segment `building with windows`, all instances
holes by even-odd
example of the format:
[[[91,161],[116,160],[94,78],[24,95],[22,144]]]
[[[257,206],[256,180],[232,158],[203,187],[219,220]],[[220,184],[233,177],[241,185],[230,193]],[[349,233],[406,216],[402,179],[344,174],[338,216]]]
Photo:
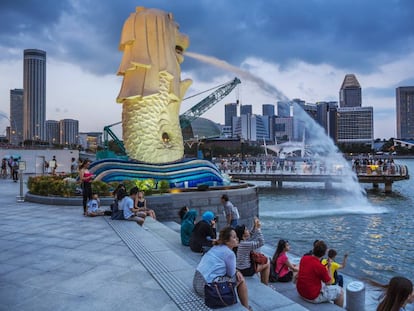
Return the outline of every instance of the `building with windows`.
[[[233,117],[233,138],[238,137],[245,140],[254,142],[258,141],[262,141],[268,137],[268,134],[262,118],[259,116],[247,114],[248,115],[242,115],[239,117]]]
[[[23,102],[23,140],[44,141],[46,137],[45,127],[46,113],[46,53],[47,52],[35,49],[26,49],[24,52],[23,75],[23,87],[24,91]]]
[[[294,129],[293,122],[293,117],[277,117],[275,120],[275,136],[276,140],[281,141],[285,141],[292,140],[293,136],[293,127]]]
[[[20,145],[23,141],[23,98],[24,94],[23,89],[14,89],[10,91],[10,129],[8,137],[9,142],[13,145]]]
[[[338,103],[334,101],[328,102],[323,101],[323,102],[316,102],[317,112],[316,121],[322,126],[329,137],[335,142],[337,141],[337,113]]]
[[[404,87],[400,87],[396,88],[396,116],[397,138],[402,139],[414,139],[414,86],[408,86]]]
[[[348,107],[344,108],[337,108],[337,143],[362,143],[373,144],[374,137],[373,134],[373,107]]]
[[[253,114],[252,109],[252,105],[240,105],[240,115],[248,115],[248,114],[252,115]]]
[[[237,116],[237,103],[227,103],[229,104],[225,104],[225,126],[233,126],[232,120],[234,119],[232,118]]]
[[[355,75],[353,74],[347,74],[344,79],[339,93],[340,104],[340,108],[351,107],[361,107],[362,103],[362,94],[361,87]]]
[[[98,148],[103,146],[103,133],[101,132],[81,132],[83,133],[79,133],[79,143],[85,151],[86,150],[90,150],[96,152]]]
[[[46,123],[46,141],[50,144],[60,144],[60,122],[55,120],[47,120]]]
[[[262,107],[262,115],[265,116],[275,116],[275,106],[272,104],[263,104]]]
[[[60,134],[59,139],[61,144],[66,146],[77,145],[79,144],[79,124],[78,120],[68,119],[64,119],[59,121]]]
[[[267,140],[273,142],[274,142],[275,138],[275,132],[274,128],[276,115],[275,117],[275,106],[272,104],[263,104],[262,107],[262,112],[263,118],[264,116],[263,121],[265,125],[268,136]]]

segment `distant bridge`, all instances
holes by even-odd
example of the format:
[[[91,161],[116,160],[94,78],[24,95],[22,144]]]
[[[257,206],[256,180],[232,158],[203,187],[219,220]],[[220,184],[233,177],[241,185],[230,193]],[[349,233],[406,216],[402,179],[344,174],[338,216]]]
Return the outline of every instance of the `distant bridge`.
[[[343,180],[345,175],[341,174],[341,172],[333,173],[323,173],[318,174],[314,173],[302,173],[297,170],[291,171],[282,171],[269,171],[261,172],[251,171],[227,172],[233,180],[258,181],[270,181],[272,186],[275,187],[282,188],[283,182],[321,182],[325,184],[325,188],[329,189],[332,187],[332,183],[341,183]],[[388,193],[392,192],[392,184],[397,181],[405,180],[409,180],[408,168],[404,165],[396,165],[384,171],[383,168],[376,165],[362,165],[357,168],[357,178],[360,183],[372,183],[374,188],[378,188],[378,184],[384,184],[384,191]]]

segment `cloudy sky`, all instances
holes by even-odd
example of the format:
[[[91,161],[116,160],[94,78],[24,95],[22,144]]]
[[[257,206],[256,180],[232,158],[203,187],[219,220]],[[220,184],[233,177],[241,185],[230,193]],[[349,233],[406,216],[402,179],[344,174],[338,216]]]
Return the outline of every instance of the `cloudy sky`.
[[[396,136],[395,105],[395,87],[414,85],[414,1],[410,0],[254,0],[200,0],[196,1],[180,0],[138,0],[1,0],[0,8],[0,114],[9,115],[9,90],[23,87],[23,50],[31,47],[47,51],[47,119],[73,118],[80,120],[80,131],[101,131],[104,126],[121,120],[121,106],[115,102],[122,80],[116,74],[122,55],[117,49],[123,22],[138,5],[172,12],[181,30],[190,37],[189,52],[207,56],[220,66],[187,57],[182,65],[182,78],[192,78],[193,84],[186,95],[192,95],[229,81],[238,75],[243,82],[239,87],[203,116],[218,122],[224,123],[224,104],[239,99],[242,104],[252,104],[254,113],[261,114],[261,104],[274,104],[283,97],[300,98],[308,102],[338,100],[338,92],[346,73],[354,73],[362,86],[363,106],[374,106],[374,138],[388,138]],[[209,94],[183,101],[182,113]],[[0,118],[0,135],[4,134],[8,119]]]

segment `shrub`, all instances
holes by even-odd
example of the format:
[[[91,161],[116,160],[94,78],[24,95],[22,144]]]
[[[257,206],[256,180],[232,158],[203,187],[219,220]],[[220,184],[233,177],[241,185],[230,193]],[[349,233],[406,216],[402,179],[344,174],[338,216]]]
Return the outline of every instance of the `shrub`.
[[[160,180],[158,183],[157,187],[160,193],[164,193],[168,192],[168,191],[170,187],[170,185],[168,181],[166,180]]]

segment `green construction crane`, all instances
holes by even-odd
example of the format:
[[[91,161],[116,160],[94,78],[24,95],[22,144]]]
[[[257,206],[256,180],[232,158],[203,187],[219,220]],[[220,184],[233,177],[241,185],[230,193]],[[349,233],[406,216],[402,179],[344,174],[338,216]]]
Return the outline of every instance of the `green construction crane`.
[[[230,93],[237,85],[242,82],[236,77],[231,81],[222,85],[208,96],[188,110],[180,115],[180,124],[182,129],[183,129],[190,125],[192,121],[193,121],[199,117],[208,110]]]

